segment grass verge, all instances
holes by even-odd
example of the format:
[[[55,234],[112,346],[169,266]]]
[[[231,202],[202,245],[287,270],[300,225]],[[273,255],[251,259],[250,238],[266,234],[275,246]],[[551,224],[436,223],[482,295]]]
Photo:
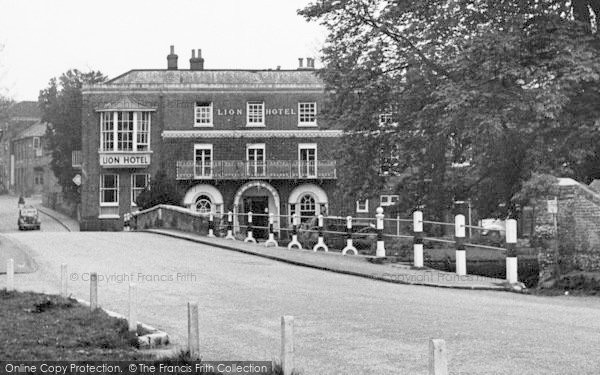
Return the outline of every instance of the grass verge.
[[[2,335],[0,342],[1,361],[76,361],[93,362],[140,361],[156,365],[163,364],[177,366],[195,363],[187,352],[180,352],[177,356],[157,359],[149,353],[137,349],[137,339],[135,334],[129,332],[126,320],[109,316],[101,308],[92,312],[89,307],[79,304],[76,300],[59,296],[25,292],[9,291],[0,289],[0,331]],[[263,375],[277,375],[282,374],[281,368],[278,364],[274,364],[272,371]],[[221,373],[211,372],[203,375],[216,375]],[[188,373],[174,371],[169,374]]]

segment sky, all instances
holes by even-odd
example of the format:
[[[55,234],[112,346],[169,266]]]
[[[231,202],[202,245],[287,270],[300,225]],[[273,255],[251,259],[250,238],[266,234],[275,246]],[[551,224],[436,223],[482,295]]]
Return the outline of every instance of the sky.
[[[327,34],[323,27],[314,22],[309,23],[302,17],[297,15],[297,10],[309,4],[311,0],[176,0],[169,1],[143,0],[0,0],[0,93],[16,100],[36,100],[40,90],[48,86],[49,80],[74,67],[83,71],[98,70],[112,78],[131,69],[166,69],[169,45],[175,45],[179,68],[188,69],[192,49],[201,49],[206,69],[275,69],[278,65],[283,69],[294,69],[298,67],[298,57],[317,57]]]

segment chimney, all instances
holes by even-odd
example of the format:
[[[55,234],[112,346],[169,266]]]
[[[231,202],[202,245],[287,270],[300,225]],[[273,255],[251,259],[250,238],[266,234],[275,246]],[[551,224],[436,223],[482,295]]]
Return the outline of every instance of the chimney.
[[[177,70],[177,65],[178,56],[175,54],[173,45],[171,45],[170,48],[170,53],[167,57],[168,65],[168,70]]]
[[[198,49],[198,55],[196,58],[195,50],[192,49],[192,56],[190,59],[190,70],[203,70],[204,68],[204,60],[201,56],[201,49]]]
[[[303,69],[303,58],[298,58],[299,65],[298,69]]]
[[[307,69],[314,69],[314,59],[309,57],[306,58],[307,64]]]

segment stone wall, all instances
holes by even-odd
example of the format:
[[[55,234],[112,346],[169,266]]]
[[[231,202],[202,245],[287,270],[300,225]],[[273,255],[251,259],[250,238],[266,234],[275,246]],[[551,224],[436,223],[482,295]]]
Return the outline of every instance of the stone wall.
[[[135,228],[139,230],[155,228],[166,228],[207,235],[208,233],[208,224],[209,220],[208,216],[193,212],[181,207],[166,205],[159,205],[149,209],[138,212],[134,214],[131,224],[132,228]],[[215,221],[218,219],[215,216]]]
[[[545,259],[552,258],[557,262],[561,274],[575,271],[596,272],[600,271],[600,195],[588,187],[573,180],[562,178],[559,182],[558,211],[557,219],[558,227],[558,252],[552,256],[546,254]],[[553,226],[553,215],[547,212],[545,200],[537,203],[538,210],[536,216],[536,226],[544,225]],[[549,252],[554,252],[550,247]]]

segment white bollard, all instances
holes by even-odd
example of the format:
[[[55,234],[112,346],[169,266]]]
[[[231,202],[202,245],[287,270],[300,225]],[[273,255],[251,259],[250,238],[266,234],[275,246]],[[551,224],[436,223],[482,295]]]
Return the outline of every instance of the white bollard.
[[[413,240],[414,262],[413,261],[414,267],[423,268],[423,214],[421,211],[413,211],[413,229],[414,235]]]
[[[383,208],[379,206],[376,210],[376,222],[377,238],[376,257],[385,257],[386,255],[385,247],[383,238],[384,220]]]
[[[67,264],[61,264],[61,277],[60,294],[61,296],[66,298],[68,295],[68,287],[68,281]]]
[[[137,292],[135,283],[129,283],[129,299],[128,326],[129,332],[137,332]]]
[[[257,242],[253,235],[252,217],[253,215],[251,211],[249,212],[248,213],[247,236],[244,240],[244,242],[250,242],[255,243]]]
[[[448,368],[446,346],[445,341],[440,339],[431,339],[429,345],[429,349],[430,353],[429,358],[429,375],[448,375]]]
[[[229,210],[228,215],[227,234],[225,238],[227,239],[225,240],[235,240],[235,238],[233,234],[233,212]]]
[[[288,249],[291,249],[295,247],[302,250],[302,246],[298,240],[298,238],[297,229],[300,223],[300,217],[298,213],[295,213],[292,218],[293,222],[292,235],[292,239],[290,243],[288,245]]]
[[[518,265],[516,249],[517,239],[517,224],[516,220],[512,219],[508,219],[506,222],[506,245],[507,249],[506,256],[506,279],[508,283],[513,284],[518,282]]]
[[[346,245],[342,251],[342,255],[346,255],[348,252],[352,252],[355,255],[359,254],[358,253],[357,249],[355,248],[353,244],[352,233],[352,217],[347,215],[346,220]]]
[[[214,217],[212,212],[210,212],[209,215],[209,222],[208,237],[215,237],[214,230]]]
[[[196,360],[200,358],[199,341],[199,326],[198,307],[198,303],[194,303],[188,302],[188,351],[192,360]]]
[[[456,274],[460,276],[464,276],[467,274],[466,269],[466,254],[464,241],[465,241],[465,216],[460,214],[455,216],[455,223],[456,257]]]
[[[97,273],[93,272],[90,275],[90,309],[93,311],[97,309],[98,307],[98,278]]]
[[[12,258],[7,260],[6,269],[7,279],[6,286],[6,290],[8,291],[12,291],[15,289],[14,282],[14,258],[13,260]]]
[[[328,248],[324,241],[323,233],[323,229],[324,225],[323,220],[324,219],[322,214],[318,214],[318,238],[317,243],[313,246],[313,251],[316,252],[320,249],[325,250],[323,251],[328,252]]]
[[[293,371],[294,367],[294,320],[293,316],[282,316],[281,321],[281,363],[282,371],[283,375],[291,375]]]
[[[269,213],[269,235],[268,239],[265,243],[265,247],[273,246],[276,247],[279,245],[275,239],[274,232],[274,215],[273,213]]]

